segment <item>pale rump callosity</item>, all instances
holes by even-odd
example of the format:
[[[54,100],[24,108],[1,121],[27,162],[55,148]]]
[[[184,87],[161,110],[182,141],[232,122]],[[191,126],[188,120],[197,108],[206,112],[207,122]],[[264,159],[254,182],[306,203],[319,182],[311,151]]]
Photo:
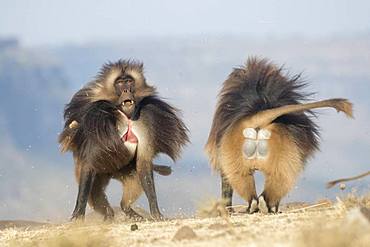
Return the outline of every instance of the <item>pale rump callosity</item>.
[[[205,149],[210,161],[212,168],[221,174],[222,188],[222,196],[227,207],[232,206],[232,197],[234,189],[248,204],[248,213],[259,211],[258,203],[263,197],[269,212],[274,213],[278,212],[280,200],[291,190],[304,166],[307,161],[319,147],[319,133],[317,125],[313,121],[314,114],[311,110],[316,108],[329,107],[345,113],[348,117],[352,117],[352,105],[348,100],[339,98],[331,99],[310,103],[306,103],[310,95],[301,91],[305,85],[300,78],[300,75],[292,76],[284,72],[282,67],[278,67],[264,59],[250,58],[244,66],[234,69],[224,83],[220,93],[210,133]],[[253,173],[257,170],[261,171],[265,177],[264,189],[261,195],[257,196]]]
[[[111,219],[115,216],[105,194],[105,190],[111,178],[118,179],[122,183],[124,191],[121,202],[121,208],[128,217],[138,219],[143,218],[133,210],[131,206],[144,191],[149,203],[150,212],[153,219],[161,219],[162,215],[159,211],[153,176],[153,171],[157,172],[162,175],[169,175],[171,171],[170,167],[153,164],[153,160],[159,152],[166,154],[174,161],[178,158],[183,147],[188,141],[188,131],[179,115],[179,111],[158,97],[155,87],[147,85],[143,72],[143,64],[131,61],[121,60],[117,62],[105,64],[94,80],[85,86],[75,94],[67,105],[64,112],[65,124],[63,132],[59,136],[62,152],[71,151],[74,159],[76,179],[79,185],[77,200],[72,219],[84,218],[87,202],[96,211],[102,214],[105,219]]]

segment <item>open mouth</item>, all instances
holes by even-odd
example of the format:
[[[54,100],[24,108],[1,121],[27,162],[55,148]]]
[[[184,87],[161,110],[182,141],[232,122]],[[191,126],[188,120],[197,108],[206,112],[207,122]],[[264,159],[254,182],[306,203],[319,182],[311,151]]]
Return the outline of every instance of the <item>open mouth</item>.
[[[122,101],[120,106],[118,106],[121,111],[130,119],[133,112],[135,108],[135,101],[133,99],[127,98],[129,99],[126,99]]]
[[[128,100],[124,100],[123,103],[124,106],[130,106],[134,104],[134,101],[130,99],[126,99]]]

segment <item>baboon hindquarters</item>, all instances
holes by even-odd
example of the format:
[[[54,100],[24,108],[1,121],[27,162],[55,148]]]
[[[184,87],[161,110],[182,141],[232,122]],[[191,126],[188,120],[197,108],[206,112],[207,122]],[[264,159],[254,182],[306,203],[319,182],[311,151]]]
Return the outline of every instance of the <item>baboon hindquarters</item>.
[[[262,129],[254,128],[253,124],[246,121],[236,126],[230,131],[225,134],[221,141],[219,156],[222,173],[235,191],[249,204],[248,208],[249,212],[257,211],[252,206],[253,200],[258,200],[255,187],[253,175],[255,170],[261,171],[265,177],[264,192],[260,195],[265,199],[269,212],[277,212],[280,200],[291,190],[294,185],[299,172],[303,169],[303,159],[302,154],[283,124],[271,124]],[[223,198],[229,201],[230,198]]]

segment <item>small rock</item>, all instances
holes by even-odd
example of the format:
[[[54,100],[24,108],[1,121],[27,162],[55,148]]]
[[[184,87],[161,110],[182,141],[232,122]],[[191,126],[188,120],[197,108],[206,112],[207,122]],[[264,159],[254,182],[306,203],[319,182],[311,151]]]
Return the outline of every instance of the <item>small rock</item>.
[[[130,228],[132,232],[133,231],[134,231],[138,230],[138,225],[136,224],[132,224]]]
[[[211,230],[219,230],[227,228],[227,225],[218,223],[213,223],[215,224],[211,224],[208,228]]]
[[[339,186],[339,187],[341,190],[345,190],[346,189],[346,185],[343,183],[342,182]]]
[[[175,235],[174,234],[173,240],[179,240],[192,239],[197,238],[197,236],[195,232],[189,227],[188,226],[184,226],[179,229],[178,230]]]

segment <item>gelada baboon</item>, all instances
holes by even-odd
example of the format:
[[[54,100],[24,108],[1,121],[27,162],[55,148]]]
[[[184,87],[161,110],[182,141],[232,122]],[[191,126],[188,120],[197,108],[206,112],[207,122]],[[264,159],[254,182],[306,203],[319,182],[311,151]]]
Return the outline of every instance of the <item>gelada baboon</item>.
[[[213,168],[220,172],[222,184],[222,196],[227,207],[231,205],[233,189],[248,203],[248,213],[258,212],[258,203],[262,197],[265,201],[269,212],[277,212],[280,201],[292,188],[298,175],[302,170],[307,160],[318,148],[319,140],[319,133],[317,125],[312,120],[313,113],[309,109],[325,107],[331,107],[343,112],[348,116],[352,118],[352,104],[345,99],[332,99],[304,104],[309,95],[300,91],[305,85],[301,80],[299,75],[293,77],[284,73],[282,69],[263,59],[249,58],[245,66],[234,69],[225,82],[221,90],[208,140],[205,149]],[[257,198],[253,174],[255,170],[261,171],[265,177],[264,192]]]
[[[94,80],[77,92],[66,106],[64,114],[65,122],[64,129],[59,138],[62,151],[72,151],[75,164],[75,173],[79,187],[76,205],[71,219],[84,218],[87,201],[94,210],[104,215],[105,219],[114,218],[114,213],[107,200],[105,189],[111,178],[121,181],[124,191],[121,203],[121,208],[127,216],[134,218],[142,218],[130,207],[144,190],[149,202],[150,212],[154,220],[162,218],[158,205],[153,178],[153,170],[167,176],[170,172],[169,167],[153,165],[153,159],[159,153],[164,153],[174,160],[179,157],[181,149],[188,141],[187,129],[180,117],[177,110],[158,97],[155,88],[147,84],[143,72],[143,63],[121,60],[117,62],[105,64]]]

